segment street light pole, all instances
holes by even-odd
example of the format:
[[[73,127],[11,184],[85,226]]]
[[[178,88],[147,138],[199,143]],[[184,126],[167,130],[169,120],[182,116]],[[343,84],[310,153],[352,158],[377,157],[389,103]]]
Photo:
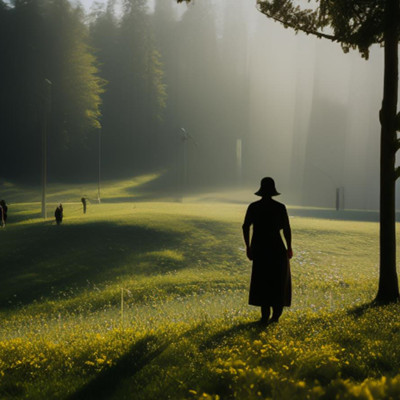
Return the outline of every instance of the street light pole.
[[[341,209],[345,210],[344,209],[344,187],[338,187],[335,181],[331,175],[322,169],[312,162],[308,161],[312,166],[322,174],[327,177],[328,177],[332,184],[335,188],[336,195],[335,198],[335,208],[337,212]]]
[[[101,141],[102,131],[100,127],[99,131],[98,146],[98,202],[100,205],[101,201],[100,189],[101,185]]]
[[[242,181],[242,139],[236,139],[236,166],[237,178],[237,182],[238,186],[240,186]]]
[[[189,136],[186,130],[183,127],[179,129],[181,129],[183,146],[183,161],[182,182],[182,197],[184,193],[186,188],[187,180],[187,162],[188,164],[187,155],[187,144],[189,137]]]
[[[52,83],[49,79],[44,79],[45,88],[44,109],[43,117],[42,140],[42,216],[45,220],[47,217],[46,196],[47,184],[47,135],[48,117],[50,113],[51,107],[51,89]]]
[[[194,146],[198,146],[192,135],[188,132],[187,132],[185,128],[181,127],[180,129],[182,137],[183,147],[183,164],[182,195],[182,199],[186,188],[188,177],[188,143],[189,139],[191,140]]]

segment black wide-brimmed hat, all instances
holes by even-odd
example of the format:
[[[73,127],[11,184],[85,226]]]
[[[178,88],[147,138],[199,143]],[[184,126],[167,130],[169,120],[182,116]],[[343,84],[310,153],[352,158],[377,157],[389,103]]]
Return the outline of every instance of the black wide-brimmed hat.
[[[274,180],[270,177],[266,177],[261,180],[260,188],[256,193],[255,191],[255,195],[262,196],[276,196],[281,194],[276,190],[276,189]]]

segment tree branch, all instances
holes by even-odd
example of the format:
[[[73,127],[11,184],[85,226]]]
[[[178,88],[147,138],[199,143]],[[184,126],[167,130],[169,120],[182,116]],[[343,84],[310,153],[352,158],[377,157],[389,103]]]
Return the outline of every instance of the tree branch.
[[[269,18],[270,18],[275,21],[280,23],[286,27],[293,28],[296,32],[299,31],[303,32],[308,35],[310,34],[318,37],[319,38],[325,38],[331,40],[331,41],[340,42],[341,40],[340,38],[333,35],[326,34],[315,30],[308,29],[304,27],[300,26],[296,26],[295,24],[285,21],[284,20],[277,17],[267,11],[262,9],[258,3],[258,7],[259,11]]]
[[[257,0],[257,9],[268,18],[280,23],[285,27],[293,29],[296,33],[299,31],[312,35],[319,38],[324,38],[340,44],[344,52],[358,48],[364,58],[368,60],[369,50],[370,46],[375,43],[381,43],[383,39],[382,28],[382,7],[379,0],[315,0],[320,5],[313,8],[303,7],[299,5],[299,1],[291,0]],[[324,33],[325,28],[329,29],[328,33]],[[304,3],[311,1],[303,0]]]

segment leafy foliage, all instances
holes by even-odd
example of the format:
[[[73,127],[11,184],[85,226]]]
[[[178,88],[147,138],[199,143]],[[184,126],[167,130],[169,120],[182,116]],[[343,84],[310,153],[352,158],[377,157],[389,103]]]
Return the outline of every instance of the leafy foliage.
[[[381,0],[360,0],[352,1],[340,0],[336,1],[328,0],[320,0],[311,3],[310,8],[306,8],[291,0],[258,0],[257,2],[260,11],[268,17],[280,22],[286,27],[292,28],[296,31],[302,31],[308,34],[312,34],[321,38],[323,37],[340,43],[345,52],[352,48],[358,48],[364,57],[368,58],[369,47],[375,43],[382,43],[383,39],[384,25],[384,8]],[[310,0],[302,3],[310,4]]]

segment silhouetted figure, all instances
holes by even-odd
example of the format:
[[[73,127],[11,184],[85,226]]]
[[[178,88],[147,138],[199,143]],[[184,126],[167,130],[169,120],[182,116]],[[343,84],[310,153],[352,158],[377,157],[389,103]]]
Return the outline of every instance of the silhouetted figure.
[[[1,227],[5,227],[4,212],[3,208],[0,204],[0,225]]]
[[[55,213],[55,217],[57,225],[60,225],[62,221],[63,217],[63,208],[61,202],[57,208],[56,207]]]
[[[286,206],[272,199],[272,197],[281,194],[276,191],[274,180],[268,177],[261,180],[261,187],[255,194],[262,197],[261,200],[251,203],[248,207],[243,226],[243,234],[248,258],[253,261],[249,298],[249,305],[261,306],[261,323],[277,322],[281,316],[284,306],[291,306],[291,280],[289,260],[292,256],[291,239],[291,232]],[[280,234],[282,229],[288,248],[286,248]],[[250,244],[250,226],[253,226]],[[274,311],[270,321],[271,306]]]
[[[83,207],[83,213],[86,214],[87,200],[85,197],[82,197],[81,200]]]
[[[0,200],[0,218],[1,216],[0,222],[2,227],[5,227],[7,219],[8,206],[4,200]]]

